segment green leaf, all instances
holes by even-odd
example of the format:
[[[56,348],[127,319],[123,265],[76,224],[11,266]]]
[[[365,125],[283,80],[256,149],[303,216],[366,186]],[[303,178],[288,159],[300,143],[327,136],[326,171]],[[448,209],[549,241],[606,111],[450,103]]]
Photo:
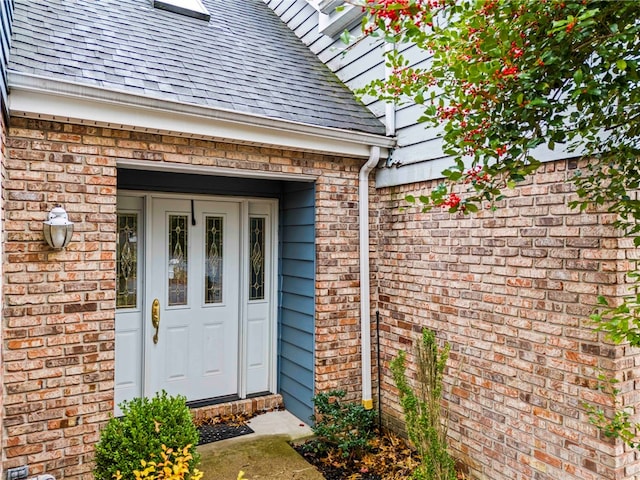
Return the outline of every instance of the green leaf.
[[[446,177],[453,182],[455,182],[461,179],[463,175],[462,172],[458,171],[451,171]]]
[[[622,71],[626,70],[627,66],[627,62],[624,59],[620,59],[616,61],[616,65],[619,70]]]
[[[350,44],[354,37],[353,37],[349,31],[345,29],[342,33],[340,37],[340,39],[343,43],[347,45]]]
[[[580,68],[576,70],[573,76],[573,78],[576,84],[579,85],[582,83],[583,77],[583,73],[581,69]]]
[[[474,213],[478,212],[478,207],[477,205],[473,203],[468,202],[466,203],[465,204],[465,211],[469,213]]]

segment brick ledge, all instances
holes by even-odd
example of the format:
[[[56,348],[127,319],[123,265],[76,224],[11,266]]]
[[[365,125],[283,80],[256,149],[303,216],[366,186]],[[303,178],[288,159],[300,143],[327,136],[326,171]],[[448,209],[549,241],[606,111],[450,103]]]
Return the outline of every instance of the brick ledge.
[[[198,424],[214,417],[242,413],[252,414],[282,408],[284,406],[281,394],[270,394],[262,396],[248,399],[238,400],[219,404],[196,408],[192,409],[191,412],[195,423]]]

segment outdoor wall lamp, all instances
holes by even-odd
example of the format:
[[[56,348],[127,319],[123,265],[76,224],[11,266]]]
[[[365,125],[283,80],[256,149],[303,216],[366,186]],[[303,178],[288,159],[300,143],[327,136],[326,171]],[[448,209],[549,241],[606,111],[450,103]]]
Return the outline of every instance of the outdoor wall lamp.
[[[43,231],[45,239],[48,245],[55,249],[62,249],[68,245],[72,237],[74,225],[73,222],[69,221],[67,213],[62,207],[58,205],[49,212],[47,220],[43,222]]]

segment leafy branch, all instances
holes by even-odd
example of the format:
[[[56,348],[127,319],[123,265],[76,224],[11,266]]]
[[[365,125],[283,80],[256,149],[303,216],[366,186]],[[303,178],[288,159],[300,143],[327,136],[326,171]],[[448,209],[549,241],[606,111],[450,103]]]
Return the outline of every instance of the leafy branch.
[[[640,243],[640,2],[629,0],[612,2],[604,0],[516,0],[508,1],[482,0],[368,0],[360,3],[367,12],[362,27],[364,35],[373,35],[400,46],[385,53],[385,61],[392,73],[388,79],[373,81],[358,93],[390,101],[412,102],[424,108],[419,122],[443,128],[444,153],[452,158],[452,166],[442,172],[444,180],[429,192],[405,198],[409,204],[421,207],[425,211],[440,207],[451,213],[471,214],[486,208],[494,208],[505,194],[539,169],[538,147],[545,146],[551,150],[562,144],[568,156],[578,157],[584,166],[568,179],[573,185],[577,198],[569,201],[569,208],[610,213],[614,220],[603,217],[620,236],[632,237],[636,248]],[[638,270],[628,273],[634,293],[616,299],[611,306],[603,296],[599,298],[600,310],[591,316],[597,328],[615,342],[640,346],[640,302]],[[610,419],[601,408],[590,409],[593,423],[602,428],[606,435],[619,437],[637,449],[640,443],[632,440],[633,425],[628,412],[617,403],[618,390],[610,383],[606,390],[616,408]],[[424,62],[415,67],[402,53],[408,43],[422,50]]]

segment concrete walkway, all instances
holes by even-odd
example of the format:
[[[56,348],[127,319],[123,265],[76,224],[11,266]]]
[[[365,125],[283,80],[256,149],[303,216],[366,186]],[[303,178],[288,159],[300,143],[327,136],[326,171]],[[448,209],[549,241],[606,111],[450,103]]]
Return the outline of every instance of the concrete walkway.
[[[202,456],[200,468],[204,473],[203,480],[236,480],[239,472],[244,471],[246,480],[324,480],[323,475],[305,460],[289,445],[289,441],[300,440],[314,435],[309,427],[287,411],[275,411],[256,416],[247,423],[255,433],[199,446],[198,450]]]

